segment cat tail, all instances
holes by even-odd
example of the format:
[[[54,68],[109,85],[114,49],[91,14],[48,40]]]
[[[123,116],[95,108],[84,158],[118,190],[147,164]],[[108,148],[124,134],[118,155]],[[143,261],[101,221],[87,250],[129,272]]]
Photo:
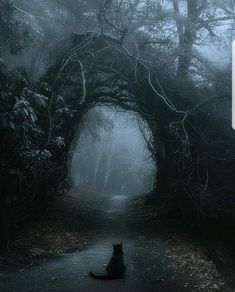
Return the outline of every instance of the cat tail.
[[[109,276],[111,275],[98,275],[94,274],[91,270],[89,273],[90,276],[96,279],[107,280],[116,279],[120,277]]]

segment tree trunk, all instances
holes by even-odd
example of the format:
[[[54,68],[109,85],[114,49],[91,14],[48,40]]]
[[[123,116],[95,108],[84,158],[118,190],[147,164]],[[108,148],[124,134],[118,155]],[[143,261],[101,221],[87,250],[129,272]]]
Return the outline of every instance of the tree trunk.
[[[178,23],[179,43],[179,53],[177,71],[177,79],[184,80],[188,80],[189,76],[189,71],[192,59],[192,53],[193,45],[196,39],[197,33],[197,29],[196,29],[198,17],[199,17],[199,10],[198,8],[199,4],[198,0],[187,0],[187,18],[186,22],[183,27],[182,23]],[[180,12],[176,10],[178,14]]]
[[[193,40],[190,36],[186,36],[184,33],[183,40],[180,41],[179,48],[180,53],[179,54],[177,70],[177,79],[184,80],[188,80],[189,76],[189,69],[191,64],[192,56]]]

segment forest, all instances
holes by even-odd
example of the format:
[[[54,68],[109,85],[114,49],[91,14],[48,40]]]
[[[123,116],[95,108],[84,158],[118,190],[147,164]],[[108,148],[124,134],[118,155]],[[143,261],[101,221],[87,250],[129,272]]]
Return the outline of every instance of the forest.
[[[193,235],[200,231],[203,237],[221,238],[222,245],[229,246],[229,257],[235,261],[234,245],[235,241],[235,133],[232,127],[231,101],[232,91],[231,77],[232,63],[231,45],[235,34],[235,2],[231,0],[163,0],[40,0],[0,0],[0,227],[0,253],[9,253],[23,228],[30,222],[39,221],[49,213],[48,206],[59,198],[64,197],[75,184],[80,189],[90,186],[98,193],[108,193],[111,189],[118,193],[138,193],[138,200],[132,203],[139,212],[148,209],[144,222],[136,224],[148,225],[157,235],[158,224],[166,228]],[[134,136],[127,131],[124,141],[135,141],[135,151],[118,136],[114,140],[115,118],[111,111],[121,112],[120,116],[132,115],[144,144],[149,157],[149,163],[141,164],[142,157]],[[214,289],[198,290],[189,289],[184,291],[230,291],[213,284]],[[78,166],[80,172],[79,179],[74,178],[76,171],[74,163]],[[115,152],[111,145],[119,145],[120,150]],[[181,223],[171,226],[175,218]],[[119,182],[125,178],[125,188]],[[235,285],[234,274],[231,286]],[[158,291],[177,291],[168,289]],[[127,122],[123,121],[123,129]]]

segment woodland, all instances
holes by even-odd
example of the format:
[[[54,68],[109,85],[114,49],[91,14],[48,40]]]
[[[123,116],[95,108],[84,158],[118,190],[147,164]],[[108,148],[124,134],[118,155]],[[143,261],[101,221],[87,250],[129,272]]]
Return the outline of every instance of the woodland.
[[[153,189],[146,197],[153,206],[162,202],[170,207],[172,214],[177,212],[189,229],[215,224],[224,228],[235,228],[235,133],[231,126],[231,45],[235,32],[235,4],[233,0],[99,0],[95,1],[71,0],[32,1],[20,0],[0,0],[0,215],[1,249],[6,249],[14,239],[16,226],[23,224],[30,218],[40,216],[45,211],[44,206],[56,196],[65,194],[70,187],[71,149],[80,132],[84,115],[98,105],[108,105],[134,112],[150,131],[150,135],[144,137],[157,168]],[[105,129],[111,125],[107,119],[97,117],[94,128]]]

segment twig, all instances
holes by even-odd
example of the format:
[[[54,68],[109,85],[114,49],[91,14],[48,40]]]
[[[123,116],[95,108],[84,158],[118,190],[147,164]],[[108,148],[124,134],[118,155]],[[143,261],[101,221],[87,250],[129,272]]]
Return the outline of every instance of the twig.
[[[8,112],[0,116],[0,118],[2,118],[10,114],[10,112]]]
[[[85,102],[86,96],[86,82],[85,71],[84,67],[82,63],[78,58],[77,61],[79,63],[81,70],[82,77],[82,81],[83,93],[82,98],[80,102],[80,106],[81,105]]]
[[[31,16],[34,17],[44,20],[48,22],[50,21],[50,20],[41,16],[35,15],[18,7],[12,4],[12,7],[16,10],[20,12]]]

